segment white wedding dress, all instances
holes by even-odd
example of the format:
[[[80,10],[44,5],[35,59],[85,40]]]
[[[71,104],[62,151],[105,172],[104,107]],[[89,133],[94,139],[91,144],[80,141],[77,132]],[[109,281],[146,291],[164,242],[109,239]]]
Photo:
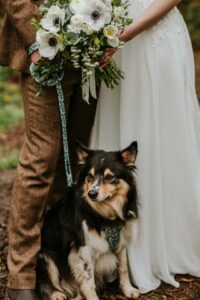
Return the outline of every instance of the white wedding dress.
[[[186,26],[177,8],[174,8],[160,21],[150,29],[145,31],[132,41],[126,44],[124,48],[117,53],[116,59],[125,73],[125,79],[113,90],[109,90],[102,84],[98,102],[98,106],[91,147],[109,150],[121,149],[129,145],[134,140],[138,140],[139,150],[137,161],[137,178],[140,203],[140,212],[139,233],[135,244],[130,245],[128,252],[131,273],[134,281],[142,293],[152,290],[159,286],[161,280],[178,288],[178,282],[174,279],[175,274],[189,274],[200,276],[200,112],[195,89],[194,67],[192,47]],[[152,0],[131,0],[130,15],[136,19]]]

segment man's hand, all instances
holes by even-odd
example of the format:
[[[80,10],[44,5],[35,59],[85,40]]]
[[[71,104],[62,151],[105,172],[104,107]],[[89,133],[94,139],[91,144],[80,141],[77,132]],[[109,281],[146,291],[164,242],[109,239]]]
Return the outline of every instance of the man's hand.
[[[41,56],[39,52],[40,51],[36,51],[31,54],[31,59],[32,63],[36,64],[41,60]]]
[[[100,68],[103,68],[107,65],[114,54],[118,49],[119,48],[108,48],[105,53],[100,62]]]

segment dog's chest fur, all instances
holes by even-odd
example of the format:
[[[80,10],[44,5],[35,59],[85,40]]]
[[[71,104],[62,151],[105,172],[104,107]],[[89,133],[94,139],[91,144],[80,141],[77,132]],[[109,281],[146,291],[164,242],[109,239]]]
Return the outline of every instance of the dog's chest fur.
[[[82,223],[82,227],[84,236],[85,244],[88,247],[90,255],[92,258],[92,262],[94,265],[96,275],[99,276],[103,274],[109,276],[117,269],[118,255],[126,245],[136,237],[137,233],[137,220],[130,220],[125,223],[122,228],[119,234],[119,240],[115,251],[110,252],[109,247],[110,249],[109,243],[106,237],[106,234],[104,230],[98,231],[94,229],[90,229],[88,225],[86,219]]]

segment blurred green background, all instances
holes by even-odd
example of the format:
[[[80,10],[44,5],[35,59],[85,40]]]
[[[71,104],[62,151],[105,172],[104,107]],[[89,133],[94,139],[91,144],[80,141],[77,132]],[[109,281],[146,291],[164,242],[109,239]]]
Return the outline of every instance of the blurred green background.
[[[19,149],[23,141],[23,134],[24,130],[23,121],[23,108],[22,99],[19,82],[20,80],[18,73],[7,68],[0,67],[0,170],[16,167],[17,162],[19,153]],[[200,61],[200,5],[200,0],[184,0],[180,3],[179,7],[186,21],[191,37],[193,45],[195,52],[196,61]],[[3,15],[2,2],[4,0],[0,0],[0,26]],[[200,62],[197,68],[197,72],[200,68]],[[198,89],[200,85],[200,81],[198,87]]]
[[[188,26],[189,31],[192,39],[193,45],[193,47],[197,49],[197,48],[200,49],[200,0],[182,0],[182,1],[179,6],[179,7],[185,19]]]

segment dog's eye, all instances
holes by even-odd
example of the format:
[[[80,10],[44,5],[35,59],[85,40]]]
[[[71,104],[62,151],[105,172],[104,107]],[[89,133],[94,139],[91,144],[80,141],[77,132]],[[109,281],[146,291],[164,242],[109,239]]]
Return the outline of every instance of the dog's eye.
[[[94,176],[93,175],[89,173],[87,176],[88,181],[92,181],[94,178]]]
[[[105,178],[106,181],[111,182],[115,181],[115,176],[113,175],[106,175]]]

